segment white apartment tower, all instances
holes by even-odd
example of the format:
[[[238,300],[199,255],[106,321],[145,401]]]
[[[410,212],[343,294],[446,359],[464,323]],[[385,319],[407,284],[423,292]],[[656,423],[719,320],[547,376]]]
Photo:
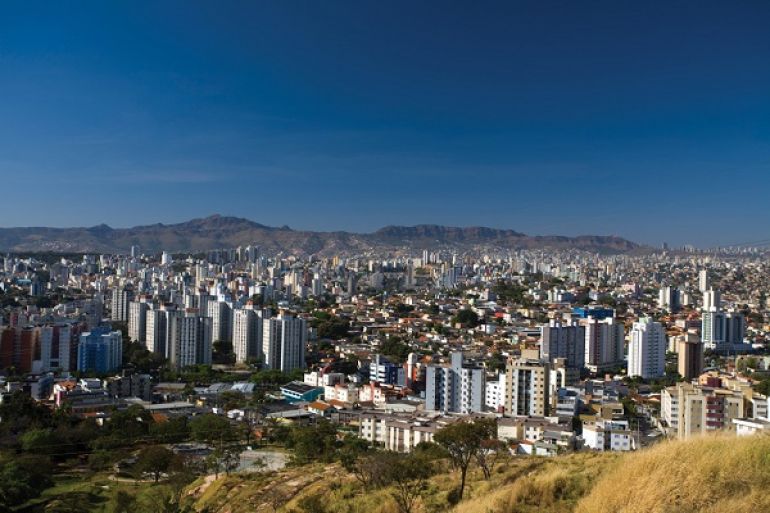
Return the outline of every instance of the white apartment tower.
[[[703,269],[699,271],[699,288],[700,292],[704,293],[710,289],[710,278],[709,273],[707,269]]]
[[[307,339],[307,322],[303,319],[280,315],[277,318],[263,319],[262,346],[261,357],[266,368],[280,370],[285,373],[295,369],[301,369],[305,367],[305,351]]]
[[[232,311],[229,304],[224,301],[212,301],[207,304],[205,311],[201,306],[201,312],[207,311],[207,316],[211,318],[212,326],[212,336],[214,341],[231,342],[232,340],[231,325],[231,317]]]
[[[236,358],[236,362],[242,363],[254,358],[259,358],[262,339],[263,325],[262,318],[252,309],[235,309],[233,313],[233,348]]]
[[[196,310],[191,308],[184,316],[178,315],[170,316],[169,323],[169,362],[178,369],[198,364],[211,364],[212,358],[212,339],[211,318],[198,316]]]
[[[128,332],[128,336],[130,341],[145,343],[146,339],[147,311],[148,313],[149,305],[143,301],[133,301],[129,303]]]
[[[117,287],[112,290],[111,317],[112,321],[126,322],[128,319],[128,314],[129,304],[133,298],[133,290],[123,287]]]
[[[662,325],[649,318],[644,318],[634,323],[631,331],[629,349],[628,376],[638,376],[644,379],[662,377],[665,372],[665,353],[667,345],[666,333]]]

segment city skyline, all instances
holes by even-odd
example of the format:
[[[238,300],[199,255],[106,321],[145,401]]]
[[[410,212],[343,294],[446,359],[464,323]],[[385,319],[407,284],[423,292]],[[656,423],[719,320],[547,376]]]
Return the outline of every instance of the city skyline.
[[[658,4],[648,10],[602,2],[587,6],[561,2],[498,4],[479,12],[458,4],[432,5],[312,3],[257,5],[235,2],[220,6],[171,2],[160,5],[117,6],[97,3],[39,8],[7,3],[0,13],[0,94],[11,100],[0,105],[0,169],[6,193],[0,226],[126,226],[179,222],[216,212],[302,230],[370,232],[386,225],[490,226],[536,235],[617,235],[642,244],[711,247],[769,238],[755,227],[770,221],[763,205],[770,162],[770,42],[765,35],[770,6],[757,1],[728,7],[714,3]],[[46,208],[26,209],[31,196]],[[71,189],[78,196],[75,202],[62,195]],[[724,193],[737,186],[740,200]]]

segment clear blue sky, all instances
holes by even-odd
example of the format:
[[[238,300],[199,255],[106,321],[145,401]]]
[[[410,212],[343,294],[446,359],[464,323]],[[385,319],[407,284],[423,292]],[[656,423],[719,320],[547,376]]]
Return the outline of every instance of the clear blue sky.
[[[0,226],[130,225],[184,220],[217,212],[295,228],[367,231],[388,224],[430,223],[503,227],[534,234],[618,234],[640,242],[708,245],[770,238],[770,1],[688,2],[575,1],[548,2],[282,1],[2,2],[0,16]]]

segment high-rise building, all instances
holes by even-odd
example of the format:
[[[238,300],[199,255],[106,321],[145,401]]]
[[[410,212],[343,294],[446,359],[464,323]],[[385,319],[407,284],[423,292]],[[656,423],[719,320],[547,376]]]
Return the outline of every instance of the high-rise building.
[[[692,380],[701,374],[703,370],[703,345],[696,333],[688,332],[681,336],[677,342],[678,368],[678,373],[686,380]]]
[[[667,345],[666,333],[661,324],[649,318],[644,318],[634,323],[630,336],[628,367],[628,376],[638,376],[644,379],[655,378],[665,375],[665,353]]]
[[[307,340],[307,324],[306,320],[290,316],[279,315],[275,318],[263,319],[262,352],[261,357],[267,369],[275,369],[287,372],[305,367],[305,352]]]
[[[262,333],[263,329],[262,318],[252,309],[233,309],[233,348],[236,358],[236,362],[242,363],[252,359],[256,359],[260,357],[260,351],[262,339]]]
[[[746,322],[742,313],[734,310],[729,310],[725,316],[725,342],[730,345],[730,349],[734,349],[734,346],[743,344],[746,332]]]
[[[481,365],[466,361],[461,352],[452,352],[450,365],[427,365],[426,380],[426,410],[460,413],[466,414],[483,411],[485,404],[485,370]]]
[[[624,347],[625,333],[624,324],[611,317],[602,319],[590,318],[581,321],[585,330],[585,365],[589,371],[596,373],[623,366],[624,362]]]
[[[72,327],[66,324],[51,326],[42,326],[36,329],[39,333],[38,339],[39,347],[39,351],[36,351],[37,356],[33,363],[33,372],[47,372],[56,369],[66,372],[72,370],[70,367],[72,346],[71,342],[72,332]]]
[[[170,325],[170,318],[174,316],[182,316],[183,312],[162,305],[160,308],[148,310],[146,320],[146,340],[145,344],[148,350],[166,358],[170,357],[171,340]]]
[[[120,331],[111,331],[111,328],[102,326],[81,334],[78,349],[78,359],[77,370],[81,372],[108,373],[119,369],[122,363],[122,335]]]
[[[705,291],[703,297],[703,311],[721,311],[721,296],[718,290],[710,289]]]
[[[699,271],[699,288],[700,292],[704,293],[709,290],[711,286],[709,273],[707,269],[703,269]]]
[[[146,339],[147,317],[147,313],[149,309],[149,305],[143,301],[131,301],[129,304],[128,329],[128,336],[130,341],[134,342],[145,343]]]
[[[504,400],[504,410],[506,415],[515,416],[548,416],[550,407],[550,366],[548,362],[525,358],[509,359],[506,368],[506,388]]]
[[[232,342],[232,310],[227,302],[223,301],[212,301],[207,304],[208,317],[210,317],[212,323],[213,341]],[[201,312],[205,312],[206,310],[201,309]]]
[[[679,289],[671,286],[666,286],[661,288],[659,292],[658,305],[661,309],[667,310],[670,312],[678,312],[681,306],[681,298]]]
[[[584,327],[576,322],[566,325],[552,319],[549,324],[541,327],[541,335],[540,358],[552,364],[558,358],[564,358],[568,369],[582,370],[585,364],[585,343],[586,339]]]
[[[115,321],[124,322],[128,322],[128,314],[129,304],[134,298],[133,290],[127,287],[115,287],[112,292],[111,315],[111,320]]]
[[[726,349],[727,337],[726,317],[724,312],[719,311],[715,308],[702,311],[701,324],[701,335],[705,347],[714,350],[722,350]]]
[[[198,364],[211,364],[212,358],[212,327],[211,318],[199,316],[197,309],[190,309],[183,315],[170,315],[168,320],[169,326],[169,362],[178,369]]]

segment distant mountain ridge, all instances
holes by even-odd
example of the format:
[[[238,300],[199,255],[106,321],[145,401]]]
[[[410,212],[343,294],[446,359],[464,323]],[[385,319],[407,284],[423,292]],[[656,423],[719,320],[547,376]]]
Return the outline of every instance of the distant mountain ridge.
[[[511,230],[482,227],[452,227],[437,225],[387,226],[372,233],[294,231],[287,226],[272,227],[239,217],[213,215],[175,224],[156,224],[126,228],[112,228],[105,224],[88,227],[66,228],[30,227],[18,228],[0,228],[0,251],[25,252],[53,251],[68,252],[127,253],[132,245],[140,245],[142,252],[194,252],[256,244],[268,251],[302,255],[328,255],[348,252],[391,251],[448,247],[459,249],[478,247],[505,249],[576,249],[606,253],[625,253],[640,249],[640,245],[617,236],[586,235],[573,237],[557,236],[531,236]]]

